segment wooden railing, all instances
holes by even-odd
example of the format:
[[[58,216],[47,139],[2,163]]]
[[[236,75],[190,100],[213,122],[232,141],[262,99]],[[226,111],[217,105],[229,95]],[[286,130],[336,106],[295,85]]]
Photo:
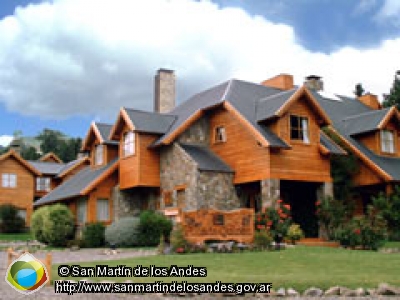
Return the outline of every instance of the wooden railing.
[[[47,253],[45,258],[43,259],[36,258],[39,260],[45,265],[49,279],[47,283],[47,285],[50,285],[51,283],[51,275],[52,259],[52,255],[51,253]],[[7,267],[9,267],[12,263],[13,261],[17,259],[22,255],[29,251],[17,252],[16,252],[12,249],[14,248],[8,248],[7,253]]]
[[[225,241],[230,240],[245,243],[250,243],[253,241],[254,233],[254,209],[239,209],[230,211],[214,210],[210,209],[206,210],[201,210],[186,212],[182,212],[181,219],[186,238],[189,242],[196,243],[202,243],[208,240],[218,240]]]

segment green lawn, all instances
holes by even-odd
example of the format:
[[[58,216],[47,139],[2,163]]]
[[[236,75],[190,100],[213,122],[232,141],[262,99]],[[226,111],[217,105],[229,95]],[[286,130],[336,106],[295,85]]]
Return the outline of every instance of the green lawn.
[[[350,288],[365,287],[375,287],[383,281],[400,287],[399,267],[400,263],[400,254],[387,254],[376,252],[299,246],[295,248],[282,251],[264,252],[250,252],[230,254],[198,254],[158,256],[144,257],[107,262],[103,261],[99,262],[81,263],[82,266],[94,266],[98,264],[113,266],[124,265],[132,267],[139,265],[147,266],[151,265],[162,266],[169,266],[173,264],[180,266],[193,265],[199,267],[207,267],[207,277],[203,278],[138,278],[90,278],[94,280],[111,280],[122,281],[130,279],[136,282],[149,282],[162,281],[166,282],[187,280],[189,282],[211,282],[220,281],[228,283],[249,282],[259,282],[272,283],[274,287],[292,287],[302,291],[311,286],[316,286],[325,289],[332,286],[339,285],[346,286]],[[53,265],[53,274],[57,274],[57,266]],[[52,279],[60,279],[57,275]],[[79,278],[69,278],[77,280]]]
[[[386,242],[384,246],[384,248],[400,248],[400,241],[396,241],[392,242]]]
[[[0,235],[0,241],[22,241],[33,240],[33,238],[29,232],[27,233],[14,233],[10,234],[2,233]]]

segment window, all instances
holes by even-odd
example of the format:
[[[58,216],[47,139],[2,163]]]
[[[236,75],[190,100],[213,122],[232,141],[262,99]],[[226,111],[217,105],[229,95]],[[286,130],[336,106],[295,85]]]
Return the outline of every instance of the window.
[[[5,188],[16,188],[17,184],[17,175],[15,174],[3,173],[2,176],[2,187]]]
[[[381,133],[381,146],[382,152],[389,153],[395,153],[394,134],[394,132],[390,130],[382,130]]]
[[[181,190],[177,190],[177,204],[179,208],[184,208],[185,206],[185,197],[186,199],[185,193],[185,189],[179,189]]]
[[[102,165],[103,163],[103,157],[104,149],[103,145],[97,145],[95,149],[95,165]]]
[[[50,190],[51,181],[49,177],[40,177],[36,179],[36,191],[43,192],[49,192]]]
[[[77,223],[80,224],[85,224],[87,219],[87,199],[79,199],[77,202]]]
[[[308,144],[310,142],[309,137],[309,128],[308,119],[309,118],[292,115],[290,117],[290,134],[291,140],[298,140],[303,141],[303,142]]]
[[[135,154],[135,133],[131,131],[132,132],[128,132],[124,135],[124,139],[123,150],[124,156],[127,156]]]
[[[172,207],[173,205],[173,201],[172,192],[170,191],[165,191],[164,194],[164,207]]]
[[[109,221],[110,219],[109,204],[109,200],[107,199],[97,199],[97,220],[100,221]]]
[[[219,126],[215,128],[215,139],[214,137],[215,143],[219,143],[226,142],[226,140],[227,140],[225,127],[221,126]]]

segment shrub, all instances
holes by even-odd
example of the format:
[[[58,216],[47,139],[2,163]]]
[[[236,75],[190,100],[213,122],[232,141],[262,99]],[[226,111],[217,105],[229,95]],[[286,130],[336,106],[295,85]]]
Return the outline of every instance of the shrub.
[[[9,204],[5,204],[0,206],[0,232],[7,233],[18,233],[23,231],[25,227],[25,220],[18,215],[18,209],[16,206]]]
[[[83,246],[91,248],[101,247],[105,245],[105,228],[104,224],[100,223],[90,223],[85,226],[82,233],[83,242]]]
[[[270,232],[265,230],[261,231],[256,231],[254,235],[254,245],[259,249],[264,250],[270,248],[273,238]]]
[[[373,205],[379,212],[386,221],[387,223],[389,234],[389,238],[392,240],[396,240],[400,241],[400,186],[395,186],[394,193],[391,195],[389,197],[382,193],[377,196],[378,197],[373,198]]]
[[[283,204],[282,200],[278,200],[278,209],[272,208],[266,208],[265,212],[257,213],[255,217],[255,227],[256,231],[261,231],[265,230],[269,231],[272,237],[275,238],[278,236],[282,237],[282,238],[286,236],[289,227],[292,221],[291,217],[290,206],[289,204]]]
[[[44,237],[48,244],[54,246],[66,246],[68,240],[73,239],[74,229],[74,217],[70,209],[66,206],[62,204],[56,204],[50,206],[48,210],[44,213],[43,220],[43,227],[42,229]]]
[[[48,243],[48,241],[45,237],[44,232],[44,219],[47,215],[50,208],[50,206],[43,206],[33,212],[31,219],[31,225],[30,229],[32,234],[35,239],[42,243]]]
[[[156,246],[159,242],[162,235],[166,237],[170,235],[172,228],[172,221],[167,218],[163,215],[157,212],[151,211],[145,211],[140,214],[139,235],[139,241],[140,245],[145,246]]]
[[[289,239],[294,245],[296,241],[297,241],[304,237],[304,234],[302,230],[298,224],[292,224],[288,229],[287,235],[287,239]]]
[[[386,240],[387,236],[387,224],[383,217],[379,214],[375,208],[369,205],[368,211],[366,216],[359,216],[355,217],[341,227],[337,232],[337,238],[343,246],[350,247],[360,247],[363,249],[367,249],[376,250],[383,245]]]
[[[139,234],[140,236],[139,227],[140,221],[138,217],[125,217],[113,223],[105,229],[105,240],[109,245],[113,244],[119,247],[127,247],[138,246],[140,245],[139,240]]]
[[[171,233],[171,238],[170,238],[172,249],[178,253],[185,253],[189,246],[189,244],[184,235],[184,232],[181,224],[176,224],[174,228]]]

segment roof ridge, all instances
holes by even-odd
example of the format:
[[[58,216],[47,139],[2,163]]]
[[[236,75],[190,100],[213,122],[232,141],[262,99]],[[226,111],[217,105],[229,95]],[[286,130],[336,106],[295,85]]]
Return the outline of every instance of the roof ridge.
[[[230,79],[227,83],[227,85],[223,94],[221,97],[220,101],[225,101],[227,97],[228,94],[230,93],[232,84],[233,84],[234,79]]]
[[[277,97],[287,93],[295,91],[296,88],[292,88],[292,89],[279,92],[275,94],[270,95],[263,98],[261,98],[256,102],[259,103],[262,101],[263,101],[263,102],[271,98]]]
[[[352,115],[343,119],[342,120],[342,121],[346,121],[352,119],[353,119],[367,115],[368,115],[372,114],[371,115],[375,113],[386,111],[388,111],[391,109],[389,108],[382,108],[384,109],[377,110],[373,110],[366,112],[361,113],[356,115]]]
[[[122,107],[126,110],[133,111],[140,113],[147,114],[151,114],[163,116],[167,116],[176,117],[176,115],[167,113],[162,113],[151,111],[147,111],[134,108]]]

